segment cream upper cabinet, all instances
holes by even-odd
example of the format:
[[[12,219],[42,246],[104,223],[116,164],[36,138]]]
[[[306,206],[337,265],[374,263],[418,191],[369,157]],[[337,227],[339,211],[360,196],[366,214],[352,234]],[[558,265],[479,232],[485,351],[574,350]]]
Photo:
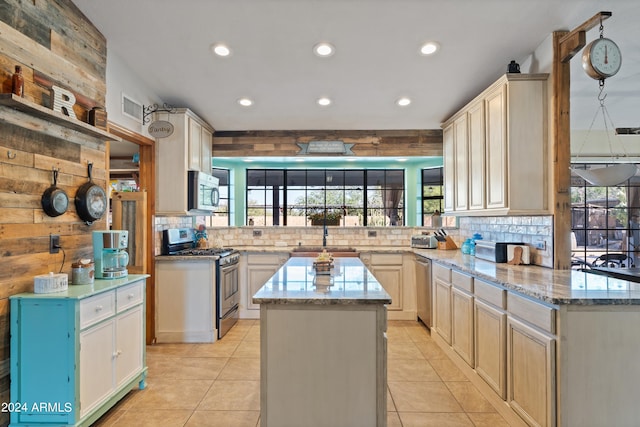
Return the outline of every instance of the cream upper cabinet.
[[[201,159],[200,170],[205,173],[210,174],[212,173],[212,132],[203,126],[201,129]]]
[[[455,182],[454,189],[455,193],[454,210],[468,210],[468,191],[469,173],[468,150],[468,126],[467,115],[465,114],[454,120],[454,142]]]
[[[454,212],[454,187],[453,183],[455,182],[455,166],[454,159],[455,161],[454,146],[454,128],[452,123],[443,129],[443,148],[444,170],[444,212]]]
[[[485,126],[485,106],[484,102],[478,102],[469,108],[467,120],[469,125],[468,138],[468,163],[469,167],[468,188],[468,206],[470,210],[481,209],[485,208]]]
[[[549,212],[547,166],[548,160],[547,74],[506,74],[442,125],[443,133],[445,180],[445,211],[450,214],[473,215],[540,214]]]
[[[205,122],[191,111],[185,108],[180,108],[173,114],[160,113],[156,118],[160,120],[166,120],[174,125],[174,133],[165,138],[161,138],[155,146],[157,163],[156,172],[156,215],[184,215],[188,213],[187,199],[188,201],[187,188],[188,170],[199,171],[211,174],[211,136],[214,130]]]
[[[212,150],[212,132],[198,120],[192,117],[189,117],[189,138],[188,149],[189,169],[203,172],[209,174],[212,172],[211,164]]]
[[[190,170],[200,171],[202,162],[204,159],[201,158],[201,140],[202,126],[196,119],[189,117],[188,120],[189,128],[187,149],[188,147],[188,166]]]

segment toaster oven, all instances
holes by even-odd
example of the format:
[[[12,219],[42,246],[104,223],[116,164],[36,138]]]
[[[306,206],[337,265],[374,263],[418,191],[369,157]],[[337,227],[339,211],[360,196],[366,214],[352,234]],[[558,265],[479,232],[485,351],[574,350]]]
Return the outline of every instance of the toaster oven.
[[[420,234],[422,235],[415,235],[411,237],[411,247],[416,248],[429,249],[433,249],[437,248],[437,241],[434,235],[426,235]]]

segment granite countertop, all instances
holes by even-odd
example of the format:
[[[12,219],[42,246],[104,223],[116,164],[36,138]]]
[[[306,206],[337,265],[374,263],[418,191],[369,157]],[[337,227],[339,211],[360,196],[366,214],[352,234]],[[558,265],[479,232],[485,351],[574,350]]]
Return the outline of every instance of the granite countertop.
[[[294,251],[294,249],[298,247],[293,245],[289,246],[263,245],[257,246],[234,246],[233,248],[241,252],[253,252],[276,253],[290,253]],[[344,247],[354,248],[358,252],[386,252],[384,253],[395,252],[399,253],[408,252],[412,252],[412,248],[405,246],[396,246],[354,245],[349,245]],[[323,246],[319,244],[317,245],[302,245],[302,247],[309,247],[318,248]],[[340,248],[340,245],[326,245],[331,248]]]
[[[313,266],[314,258],[308,257],[298,257],[289,259],[265,284],[253,297],[253,302],[259,304],[300,304],[335,305],[391,304],[391,297],[366,267],[359,258],[336,258],[330,274],[316,274]]]
[[[161,262],[173,262],[177,261],[200,262],[207,261],[209,262],[218,260],[221,257],[218,255],[183,255],[158,255],[154,257],[156,262],[160,261]]]
[[[100,293],[109,291],[149,277],[151,276],[147,274],[129,274],[128,276],[114,279],[95,279],[94,284],[82,285],[75,285],[69,284],[68,289],[59,292],[45,293],[23,293],[14,295],[9,298],[41,298],[64,299],[82,299]]]
[[[556,305],[640,305],[640,283],[633,282],[575,270],[558,270],[532,265],[526,265],[514,266],[503,263],[494,263],[463,254],[458,250],[447,251],[428,249],[413,249],[414,253],[445,265],[501,285],[506,288],[545,302]]]

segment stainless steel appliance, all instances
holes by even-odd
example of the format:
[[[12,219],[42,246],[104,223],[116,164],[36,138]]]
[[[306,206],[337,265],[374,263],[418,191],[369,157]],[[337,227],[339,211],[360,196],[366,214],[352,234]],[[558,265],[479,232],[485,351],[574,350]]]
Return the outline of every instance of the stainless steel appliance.
[[[525,245],[521,242],[498,242],[482,240],[475,241],[476,258],[498,263],[505,263],[508,261],[507,254],[507,245]]]
[[[196,243],[195,230],[182,228],[163,230],[163,237],[162,254],[176,256],[215,257],[215,277],[214,281],[216,300],[215,306],[216,318],[216,328],[218,332],[218,338],[222,338],[237,321],[239,316],[239,262],[240,256],[238,251],[227,248],[195,248]]]
[[[211,213],[219,204],[219,178],[198,171],[188,171],[188,208],[191,213]]]
[[[128,230],[108,230],[106,231],[95,231],[92,233],[93,247],[95,266],[95,277],[101,279],[113,279],[128,276],[127,266],[129,262],[129,257],[126,249],[128,246]]]
[[[430,249],[437,249],[437,240],[435,236],[431,235],[419,234],[421,235],[417,235],[411,236],[411,247],[417,248]]]
[[[431,328],[432,320],[432,311],[431,268],[431,261],[428,259],[418,255],[417,254],[415,260],[416,274],[417,296],[417,317],[429,328]]]

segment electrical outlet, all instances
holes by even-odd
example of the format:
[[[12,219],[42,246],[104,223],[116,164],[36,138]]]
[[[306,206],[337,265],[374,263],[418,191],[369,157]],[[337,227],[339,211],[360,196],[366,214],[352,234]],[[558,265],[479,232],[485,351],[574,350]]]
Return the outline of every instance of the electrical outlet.
[[[253,237],[261,237],[262,235],[262,230],[253,230]]]
[[[50,237],[50,241],[49,250],[50,254],[54,254],[59,253],[60,249],[60,236],[51,234]]]
[[[540,240],[534,243],[535,248],[539,250],[546,251],[546,241],[542,240]]]

